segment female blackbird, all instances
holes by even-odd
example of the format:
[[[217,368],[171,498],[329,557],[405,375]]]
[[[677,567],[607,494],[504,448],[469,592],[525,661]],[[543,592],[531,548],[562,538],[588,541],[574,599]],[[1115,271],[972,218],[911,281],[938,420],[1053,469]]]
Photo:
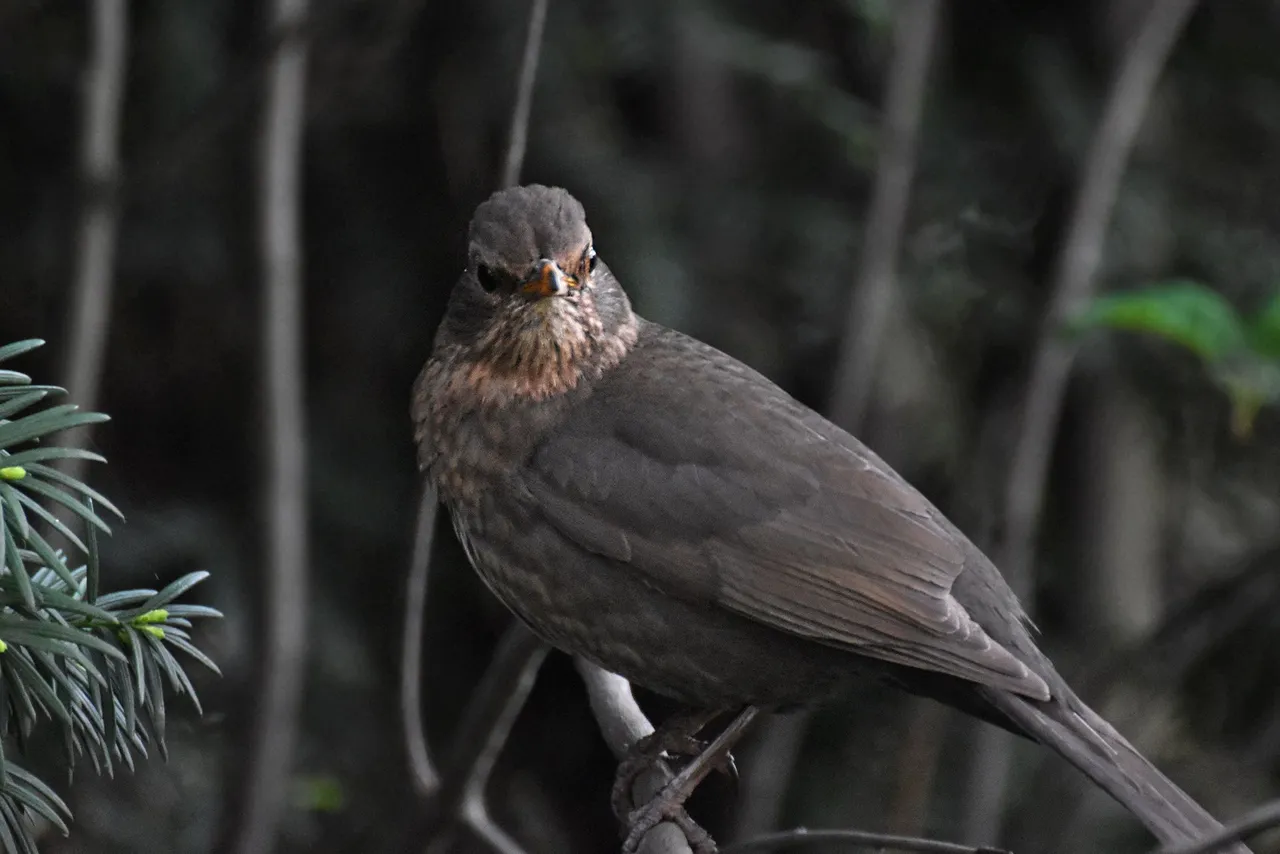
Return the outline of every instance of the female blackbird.
[[[696,708],[788,707],[818,702],[860,678],[880,679],[959,708],[1051,747],[1126,806],[1162,841],[1194,840],[1219,825],[1074,694],[1032,640],[1022,607],[994,565],[926,499],[859,441],[795,400],[761,375],[712,347],[634,315],[618,281],[595,252],[582,205],[562,189],[529,185],[501,191],[479,206],[469,229],[469,264],[453,290],[431,357],[415,384],[412,407],[419,462],[448,508],[471,563],[497,596],[548,643]]]

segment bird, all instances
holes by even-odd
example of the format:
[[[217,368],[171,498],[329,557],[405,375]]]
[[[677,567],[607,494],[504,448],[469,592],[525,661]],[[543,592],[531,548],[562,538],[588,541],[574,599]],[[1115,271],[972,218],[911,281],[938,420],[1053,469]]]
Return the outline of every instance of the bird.
[[[1221,826],[1076,695],[1037,645],[1025,610],[992,561],[919,492],[868,447],[753,369],[708,344],[640,317],[596,249],[582,204],[563,188],[532,184],[499,190],[478,206],[468,229],[466,266],[451,292],[429,359],[413,385],[411,412],[419,468],[443,502],[471,565],[498,599],[544,641],[692,709],[711,713],[750,706],[781,711],[820,704],[873,680],[930,698],[1050,747],[1114,797],[1165,844],[1199,839]]]

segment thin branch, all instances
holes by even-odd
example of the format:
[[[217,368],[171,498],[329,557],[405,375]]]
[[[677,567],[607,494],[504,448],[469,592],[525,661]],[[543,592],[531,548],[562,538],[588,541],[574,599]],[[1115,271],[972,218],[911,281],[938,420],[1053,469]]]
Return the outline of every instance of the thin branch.
[[[518,182],[525,157],[534,86],[536,79],[549,0],[531,0],[527,34],[519,76],[517,96],[513,111],[508,143],[501,180],[501,187],[510,187]]]
[[[78,233],[75,275],[72,294],[71,323],[64,384],[77,403],[86,410],[97,407],[109,326],[114,264],[117,244],[119,206],[116,191],[120,181],[120,132],[128,43],[128,0],[92,0],[91,7],[91,53],[86,71],[80,170],[84,199]],[[87,426],[70,431],[62,440],[67,446],[84,447],[90,439],[90,430]],[[67,459],[57,466],[64,472],[78,480],[83,479],[84,459]]]
[[[1073,341],[1060,333],[1065,323],[1085,305],[1096,290],[1095,275],[1102,256],[1106,234],[1119,185],[1158,78],[1197,0],[1162,0],[1151,5],[1114,78],[1102,118],[1090,145],[1077,197],[1053,279],[1052,298],[1042,326],[1025,397],[1021,429],[1014,448],[1005,497],[1007,542],[1001,567],[1017,593],[1025,597],[1030,589],[1030,571],[1051,451],[1065,390],[1077,347]]]
[[[866,225],[860,263],[838,362],[830,411],[833,421],[852,431],[861,425],[874,388],[875,372],[884,327],[894,299],[896,266],[915,167],[917,140],[939,12],[940,0],[901,0],[896,9],[893,58],[887,86],[885,115],[878,142],[878,163],[874,191]]]
[[[420,501],[406,592],[401,655],[401,722],[412,775],[419,794],[424,797],[434,796],[439,789],[440,779],[432,761],[422,722],[421,682],[429,565],[437,515],[439,511],[436,490],[429,484],[424,486]]]
[[[1053,277],[1051,300],[1042,325],[1024,397],[1021,428],[1015,442],[1006,484],[1004,505],[1005,541],[997,562],[1014,591],[1031,611],[1032,567],[1053,444],[1077,345],[1061,333],[1065,323],[1091,298],[1119,185],[1160,73],[1195,4],[1195,0],[1155,0],[1150,5],[1114,76],[1101,119],[1093,137],[1084,163],[1079,189]],[[969,838],[992,838],[999,827],[1012,757],[1012,746],[1005,734],[985,728],[977,734],[968,823]]]
[[[244,854],[273,851],[288,788],[304,674],[307,600],[306,442],[302,329],[301,165],[305,112],[307,49],[303,41],[294,40],[283,43],[269,67],[260,154],[261,182],[259,220],[265,293],[263,343],[266,365],[267,430],[265,490],[269,533],[264,664],[260,676],[259,701],[241,815],[232,850]],[[307,0],[274,0],[272,26],[295,27],[305,15]]]
[[[482,792],[498,756],[526,698],[548,649],[521,623],[513,623],[468,706],[446,774],[441,779],[433,767],[422,722],[420,681],[425,608],[437,508],[435,491],[428,485],[421,496],[408,582],[401,655],[401,716],[413,775],[420,791],[431,799],[422,833],[428,840],[439,837],[443,830],[459,820],[497,851],[507,851],[519,848],[487,818]],[[548,0],[532,0],[528,29],[502,178],[504,188],[518,182],[524,159],[531,105]]]
[[[1152,854],[1210,854],[1228,846],[1268,830],[1280,827],[1280,801],[1273,801],[1254,810],[1237,820],[1227,824],[1219,831],[1194,843],[1166,846],[1156,849]]]
[[[721,848],[721,854],[733,854],[791,848],[826,843],[841,843],[879,850],[891,850],[921,852],[928,854],[1009,854],[1000,849],[985,847],[978,847],[914,837],[874,833],[852,830],[809,830],[802,828],[762,836]]]
[[[531,690],[548,648],[519,621],[513,621],[500,642],[493,659],[467,705],[435,797],[425,810],[415,835],[424,840],[437,843],[459,824],[481,832],[486,837],[493,837],[492,828],[475,818],[487,814],[483,807],[484,790],[496,761]]]

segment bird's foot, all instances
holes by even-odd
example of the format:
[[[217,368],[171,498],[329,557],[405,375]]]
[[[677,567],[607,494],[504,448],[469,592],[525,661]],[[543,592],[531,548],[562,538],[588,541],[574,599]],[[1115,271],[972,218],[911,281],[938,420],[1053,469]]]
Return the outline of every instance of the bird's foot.
[[[683,798],[670,798],[666,791],[660,793],[647,804],[633,811],[627,820],[628,832],[622,847],[623,854],[635,854],[647,833],[662,822],[669,821],[676,825],[695,854],[716,854],[718,849],[711,835],[691,818],[683,806]]]
[[[681,713],[667,720],[654,732],[636,742],[619,765],[611,793],[611,803],[615,816],[621,821],[626,821],[632,812],[633,792],[636,781],[659,762],[665,760],[682,760],[680,764],[701,756],[707,748],[707,743],[695,738],[696,734],[717,716],[716,712]],[[738,777],[736,765],[730,753],[716,758],[712,768],[728,775],[735,781]]]

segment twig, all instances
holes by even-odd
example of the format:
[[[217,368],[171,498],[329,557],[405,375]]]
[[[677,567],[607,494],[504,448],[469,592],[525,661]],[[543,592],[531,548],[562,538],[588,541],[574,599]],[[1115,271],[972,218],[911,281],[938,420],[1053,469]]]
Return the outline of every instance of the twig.
[[[433,768],[421,717],[421,667],[424,615],[437,508],[435,491],[428,485],[421,496],[408,582],[401,655],[401,702],[402,724],[413,775],[421,794],[434,796],[422,835],[435,838],[442,827],[459,818],[477,835],[500,852],[519,848],[488,819],[483,799],[484,784],[534,681],[547,649],[523,624],[513,622],[468,707],[458,745],[442,780]],[[501,185],[510,186],[518,180],[524,159],[533,90],[548,0],[532,0],[528,30]],[[482,749],[467,751],[467,745],[479,745]]]
[[[901,0],[895,20],[894,54],[887,87],[885,115],[878,142],[878,163],[873,196],[866,223],[860,263],[837,367],[830,413],[833,420],[850,431],[860,427],[874,388],[875,370],[884,328],[894,297],[895,268],[910,196],[916,156],[916,145],[939,10],[940,0]]]
[[[488,816],[483,804],[484,790],[496,761],[533,685],[548,648],[520,622],[514,621],[501,640],[493,659],[463,712],[462,721],[435,796],[425,811],[415,835],[433,843],[427,850],[437,850],[450,831],[459,823],[489,838],[497,838],[489,821],[477,818]]]
[[[79,405],[88,410],[97,406],[110,318],[110,308],[118,228],[118,200],[115,193],[120,180],[119,142],[128,44],[128,0],[93,0],[91,6],[91,54],[86,71],[80,170],[84,198],[79,225],[75,274],[72,296],[70,344],[66,359],[66,387]],[[69,431],[62,441],[69,446],[84,447],[90,438],[90,428],[86,426]],[[66,459],[57,466],[71,477],[81,480],[86,460]]]
[[[978,847],[922,838],[848,830],[810,830],[803,828],[762,836],[723,847],[720,854],[742,854],[752,852],[838,842],[879,850],[892,850],[922,852],[929,854],[1009,854],[1001,849],[986,847]]]
[[[513,111],[508,143],[501,180],[501,187],[514,186],[519,179],[526,151],[534,84],[536,79],[544,28],[549,0],[531,0],[530,11],[526,40],[520,68],[516,102]]]
[[[260,222],[265,293],[263,343],[266,365],[267,428],[267,469],[265,485],[269,532],[265,651],[242,812],[232,850],[244,854],[273,851],[287,790],[304,675],[307,589],[306,438],[303,392],[305,385],[302,346],[302,285],[300,179],[305,110],[307,50],[303,41],[284,42],[270,65],[260,152],[261,170]],[[273,27],[295,26],[305,13],[307,0],[274,0]]]
[[[436,490],[429,484],[424,486],[420,501],[406,592],[401,661],[401,722],[412,775],[419,794],[424,797],[434,796],[440,787],[440,779],[432,761],[422,722],[421,681],[429,564],[437,515],[439,511]]]
[[[1166,846],[1156,849],[1152,854],[1209,854],[1236,842],[1241,841],[1267,830],[1280,827],[1280,801],[1273,801],[1254,810],[1237,820],[1227,824],[1219,831],[1194,843]]]
[[[1042,325],[1024,398],[1021,428],[1015,444],[1004,492],[1005,543],[997,561],[1009,583],[1030,611],[1034,552],[1052,448],[1066,388],[1076,352],[1075,343],[1060,333],[1065,323],[1091,297],[1119,184],[1159,76],[1196,0],[1161,0],[1152,2],[1114,77],[1101,120],[1093,136],[1083,167],[1081,182],[1052,281],[1052,297]],[[985,728],[977,734],[974,769],[970,782],[971,802],[966,812],[969,838],[993,838],[999,826],[1012,757],[1011,739],[994,729]]]

